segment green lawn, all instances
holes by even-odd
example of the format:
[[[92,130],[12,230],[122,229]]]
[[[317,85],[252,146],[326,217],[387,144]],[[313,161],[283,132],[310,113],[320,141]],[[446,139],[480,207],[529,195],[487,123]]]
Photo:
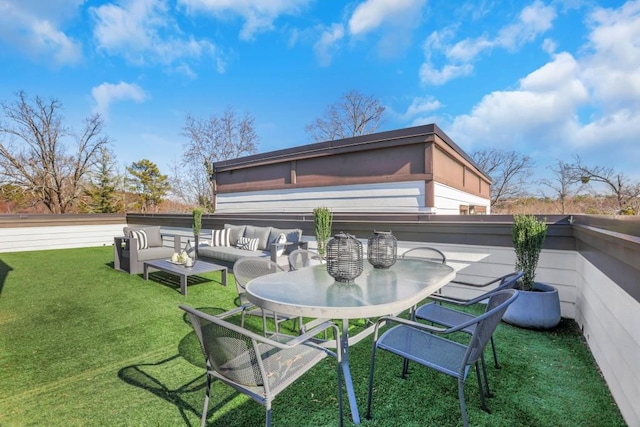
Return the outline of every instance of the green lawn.
[[[203,361],[197,341],[178,304],[184,303],[214,314],[235,307],[236,290],[231,274],[228,287],[221,287],[219,271],[203,276],[209,280],[189,285],[187,297],[180,295],[178,281],[159,276],[155,282],[112,270],[112,247],[0,254],[0,427],[31,425],[62,426],[108,425],[113,426],[166,426],[199,425],[204,393]],[[495,336],[503,369],[489,367],[490,383],[497,396],[487,401],[492,414],[480,411],[475,374],[467,378],[466,395],[471,426],[621,426],[625,424],[574,321],[563,320],[555,332],[532,332],[501,324]],[[408,380],[400,379],[401,361],[397,357],[380,351],[376,373],[373,420],[363,420],[362,426],[445,426],[461,424],[456,380],[412,364]],[[334,359],[326,359],[276,399],[273,410],[273,426],[329,426],[338,424]],[[264,425],[264,408],[216,382],[209,412],[209,425],[226,427]],[[351,368],[361,415],[365,412],[371,338],[351,347]],[[352,425],[348,404],[345,398],[345,425]],[[256,319],[251,328],[262,323]]]

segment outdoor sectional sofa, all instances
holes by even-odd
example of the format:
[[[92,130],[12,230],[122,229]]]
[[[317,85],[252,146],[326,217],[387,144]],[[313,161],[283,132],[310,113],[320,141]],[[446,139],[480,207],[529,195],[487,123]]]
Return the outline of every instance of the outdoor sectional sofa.
[[[267,257],[288,270],[288,254],[295,249],[307,247],[307,243],[302,241],[302,229],[282,229],[266,226],[239,225],[225,224],[223,230],[213,230],[209,233],[198,236],[197,257],[200,259],[222,265],[231,266],[239,259],[245,257]]]

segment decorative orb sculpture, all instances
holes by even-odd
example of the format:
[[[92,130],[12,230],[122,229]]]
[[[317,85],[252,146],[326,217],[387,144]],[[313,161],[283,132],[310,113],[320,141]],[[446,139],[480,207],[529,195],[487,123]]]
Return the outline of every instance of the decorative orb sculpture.
[[[391,232],[374,231],[374,233],[368,240],[368,247],[367,252],[368,258],[368,262],[374,266],[374,268],[388,268],[394,264],[395,264],[397,257],[397,239],[393,236]]]
[[[338,233],[327,243],[326,250],[326,256],[327,272],[339,282],[350,282],[361,274],[363,270],[363,252],[362,243],[353,236],[345,233]]]

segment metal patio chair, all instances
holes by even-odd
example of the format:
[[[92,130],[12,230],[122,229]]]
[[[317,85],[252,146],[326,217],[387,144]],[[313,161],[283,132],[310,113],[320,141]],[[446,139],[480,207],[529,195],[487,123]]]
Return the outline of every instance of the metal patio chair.
[[[439,250],[435,248],[429,247],[418,247],[407,250],[400,257],[405,258],[425,260],[446,264],[446,257],[444,253]]]
[[[342,380],[342,355],[339,338],[335,340],[336,352],[331,351],[321,345],[313,336],[329,329],[334,329],[334,336],[339,337],[339,331],[333,322],[325,322],[301,336],[276,335],[267,338],[217,317],[212,316],[185,305],[179,307],[186,312],[198,338],[206,361],[206,390],[201,422],[201,427],[206,425],[212,380],[216,379],[248,396],[266,408],[266,426],[271,426],[271,404],[276,396],[327,356],[335,357],[337,361],[337,381],[338,389],[339,425],[343,426]]]
[[[488,412],[483,391],[482,378],[478,362],[481,358],[485,347],[495,330],[508,306],[517,298],[519,292],[514,289],[506,289],[494,293],[490,296],[485,313],[455,327],[447,329],[392,316],[381,317],[376,324],[371,360],[366,418],[370,419],[372,400],[376,350],[382,349],[458,379],[458,393],[464,427],[468,427],[468,422],[464,394],[464,383],[471,367],[475,365],[478,386],[482,404],[482,409]],[[464,330],[472,325],[476,326],[469,342],[465,345],[441,336]],[[378,337],[379,327],[386,323],[397,323]],[[488,381],[485,372],[484,381]]]
[[[294,316],[281,315],[257,307],[250,303],[246,297],[246,293],[245,286],[253,279],[266,275],[285,271],[281,266],[267,258],[257,257],[248,257],[240,259],[234,263],[233,270],[240,303],[245,309],[242,313],[241,325],[244,326],[245,315],[262,316],[263,322],[263,332],[267,335],[267,317],[273,318],[275,323],[275,332],[279,333],[279,324],[290,319],[298,319]]]
[[[439,295],[433,295],[429,297],[435,301],[418,307],[414,313],[414,318],[427,321],[447,327],[454,327],[470,320],[475,317],[473,314],[464,312],[445,306],[440,303],[445,302],[461,307],[468,307],[479,303],[489,298],[492,294],[504,289],[511,289],[516,287],[518,281],[523,276],[523,272],[513,272],[492,280],[482,284],[476,284],[460,281],[450,282],[480,288],[496,285],[494,288],[480,295],[470,299],[464,299]],[[490,337],[491,344],[495,367],[499,369],[499,365],[493,336]],[[473,335],[476,325],[473,324],[461,331]]]
[[[322,264],[323,260],[319,253],[304,249],[296,249],[291,252],[288,257],[290,269],[291,271],[310,266],[315,265]]]

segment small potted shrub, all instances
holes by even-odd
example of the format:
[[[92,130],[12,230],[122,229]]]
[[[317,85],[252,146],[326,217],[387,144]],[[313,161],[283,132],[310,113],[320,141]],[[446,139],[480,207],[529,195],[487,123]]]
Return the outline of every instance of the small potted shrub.
[[[333,216],[331,210],[326,207],[318,207],[313,210],[314,226],[314,230],[317,243],[317,249],[320,256],[324,259],[325,255],[327,242],[331,236],[332,222]]]
[[[531,215],[515,215],[513,221],[512,236],[516,259],[515,267],[517,271],[523,271],[524,275],[519,284],[520,295],[508,308],[503,317],[506,322],[521,327],[531,329],[549,329],[554,327],[559,323],[561,316],[560,303],[557,289],[550,285],[535,281],[536,271],[540,254],[546,237],[547,227],[546,222]]]
[[[200,207],[197,207],[192,210],[192,231],[193,229],[195,247],[194,252],[197,256],[197,252],[199,243],[199,236],[201,231],[202,225],[202,217],[204,209]]]

